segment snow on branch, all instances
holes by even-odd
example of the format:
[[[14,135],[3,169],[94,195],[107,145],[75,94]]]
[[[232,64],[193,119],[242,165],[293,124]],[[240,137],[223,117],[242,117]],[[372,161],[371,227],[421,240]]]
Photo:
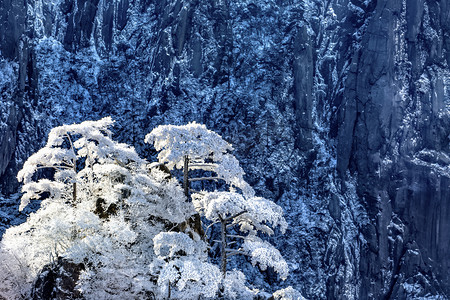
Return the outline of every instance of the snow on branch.
[[[242,195],[237,193],[231,192],[211,192],[204,195],[197,194],[193,194],[192,198],[195,209],[209,220],[213,222],[220,222],[220,215],[224,218],[234,215],[240,214],[241,212],[246,210],[245,200]]]
[[[267,225],[270,225],[274,228],[279,226],[281,231],[284,233],[287,227],[287,223],[283,216],[283,212],[281,207],[271,201],[261,197],[255,197],[248,199],[244,198],[241,194],[233,192],[211,192],[207,193],[198,193],[192,195],[193,203],[196,210],[203,216],[213,222],[220,222],[219,214],[224,219],[230,220],[235,224],[240,224],[242,232],[255,230],[270,234],[273,234],[273,230]]]
[[[61,168],[73,168],[72,162],[76,157],[73,151],[69,149],[53,148],[44,147],[34,154],[30,156],[24,164],[22,169],[18,172],[17,179],[21,182],[27,183],[31,181],[33,175],[38,169],[43,168],[52,168],[56,169]]]
[[[205,238],[206,241],[220,243],[221,255],[220,272],[217,267],[206,262],[199,251],[194,251],[198,242],[184,233],[161,233],[154,238],[154,247],[157,258],[153,266],[160,266],[154,270],[158,275],[158,285],[168,293],[168,297],[176,297],[175,292],[187,299],[189,294],[187,286],[197,286],[196,296],[205,294],[197,289],[204,287],[200,280],[203,269],[211,267],[221,275],[221,289],[221,295],[246,295],[241,299],[252,298],[253,291],[245,287],[245,277],[240,271],[227,271],[228,258],[237,255],[251,256],[252,265],[259,264],[264,271],[267,267],[272,267],[284,281],[288,274],[288,266],[278,250],[269,243],[257,237],[258,232],[272,234],[277,226],[283,234],[288,226],[280,206],[262,197],[256,197],[253,189],[244,179],[244,172],[236,158],[230,152],[233,148],[217,134],[207,129],[204,125],[190,123],[184,126],[163,125],[159,126],[146,136],[145,142],[154,144],[155,149],[159,152],[158,163],[166,165],[170,169],[177,168],[183,170],[183,185],[186,195],[189,199],[189,182],[222,179],[229,185],[229,191],[213,192],[205,191],[195,192],[190,195],[194,208],[199,215],[211,222],[204,231],[205,237],[213,225],[220,224],[221,241]],[[196,178],[189,178],[189,170],[201,170],[215,173],[202,175]],[[206,252],[213,247],[205,244],[202,248]],[[233,227],[236,234],[228,234],[228,230]],[[178,287],[172,296],[170,287]],[[218,296],[212,292],[211,296]]]
[[[108,128],[114,123],[110,116],[97,121],[86,121],[79,124],[65,125],[54,128],[50,131],[46,146],[31,156],[24,164],[23,168],[18,173],[17,179],[25,184],[22,189],[25,193],[20,206],[21,210],[28,204],[30,199],[39,199],[43,192],[49,192],[51,197],[61,197],[65,194],[68,201],[70,196],[76,202],[77,190],[77,183],[83,180],[83,177],[92,177],[93,170],[97,175],[119,173],[129,176],[124,170],[125,166],[130,163],[143,164],[144,160],[139,157],[134,148],[126,144],[118,143],[111,139],[111,133]],[[40,169],[54,169],[52,181],[46,180],[34,181],[33,176]]]
[[[286,221],[283,216],[283,212],[282,208],[273,202],[262,197],[254,197],[247,200],[247,211],[250,213],[247,215],[251,216],[253,224],[255,224],[258,230],[266,231],[262,225],[268,223],[274,228],[279,226],[282,233],[285,233],[288,225]],[[272,234],[270,231],[266,233]],[[260,227],[257,225],[261,225]]]
[[[53,128],[50,132],[48,140],[46,147],[60,146],[64,143],[64,138],[68,135],[78,134],[94,140],[105,136],[110,138],[111,134],[110,130],[108,128],[112,126],[114,122],[111,117],[106,117],[97,121],[86,121],[79,124],[65,125]]]
[[[21,202],[19,207],[19,211],[21,211],[29,204],[31,199],[39,199],[43,192],[49,192],[51,197],[61,197],[61,193],[65,188],[65,184],[60,182],[51,181],[47,179],[42,179],[37,182],[30,182],[26,184],[21,188],[24,193],[22,197]]]
[[[162,232],[153,237],[154,247],[154,251],[157,256],[161,259],[171,258],[182,255],[193,255],[203,251],[207,246],[201,241],[195,241],[190,238],[187,234],[178,232]]]
[[[219,269],[217,266],[194,257],[183,257],[172,260],[168,263],[161,266],[161,268],[157,283],[163,295],[172,294],[170,298],[179,299],[197,299],[200,295],[207,298],[212,298],[216,296],[218,292],[221,279],[221,274]],[[171,291],[171,286],[176,287]]]
[[[265,271],[268,267],[272,267],[280,276],[284,280],[287,278],[289,271],[288,265],[280,253],[274,246],[267,242],[255,236],[248,236],[245,240],[243,244],[243,250],[248,253],[251,258],[252,264],[255,265],[258,263],[261,269]]]
[[[301,294],[301,293],[290,286],[287,287],[287,288],[279,290],[274,293],[273,294],[273,298],[276,300],[305,300],[305,299]]]

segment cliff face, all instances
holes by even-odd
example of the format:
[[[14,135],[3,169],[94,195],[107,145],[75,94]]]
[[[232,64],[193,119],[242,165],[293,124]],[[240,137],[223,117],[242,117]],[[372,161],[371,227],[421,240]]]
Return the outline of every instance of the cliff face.
[[[117,121],[115,134],[119,140],[133,144],[140,153],[149,158],[154,154],[143,142],[143,136],[158,124],[182,124],[193,120],[204,123],[233,144],[251,183],[261,195],[271,198],[284,208],[291,227],[288,235],[276,240],[292,267],[289,283],[308,297],[349,299],[418,297],[428,295],[450,295],[450,261],[446,252],[450,245],[450,147],[450,5],[445,1],[337,1],[127,0],[93,0],[27,1],[7,0],[0,4],[1,37],[0,80],[0,185],[4,194],[15,193],[19,187],[14,178],[23,161],[41,146],[50,128],[63,123],[71,123],[110,115]],[[267,272],[263,279],[270,284],[272,275]]]
[[[444,282],[442,286],[449,293],[449,261],[444,258],[450,242],[448,231],[449,225],[449,167],[448,60],[448,16],[450,12],[447,2],[408,1],[403,3],[390,1],[378,1],[366,22],[359,49],[349,60],[349,68],[337,118],[337,171],[343,179],[347,170],[357,175],[357,192],[366,209],[370,223],[363,225],[361,229],[368,243],[361,248],[361,258],[360,271],[363,278],[371,278],[362,282],[362,290],[374,290],[375,295],[399,296],[403,294],[402,283],[425,282],[430,285],[427,289],[437,288],[432,281]]]

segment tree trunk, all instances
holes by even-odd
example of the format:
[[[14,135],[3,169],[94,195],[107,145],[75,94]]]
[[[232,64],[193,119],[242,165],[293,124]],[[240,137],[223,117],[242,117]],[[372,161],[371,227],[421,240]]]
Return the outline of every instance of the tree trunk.
[[[184,171],[183,183],[184,193],[186,197],[189,197],[189,181],[188,174],[189,160],[187,155],[185,155],[184,158],[184,167],[183,171]]]
[[[75,205],[77,197],[77,191],[76,182],[74,182],[73,185],[73,201],[72,205]]]
[[[223,276],[224,279],[226,275],[227,256],[226,253],[227,240],[226,229],[226,220],[222,219],[222,218],[220,215],[219,217],[221,224],[221,269]]]
[[[191,201],[189,197],[189,191],[190,187],[188,174],[189,168],[189,159],[187,155],[185,155],[184,158],[183,179],[183,183],[184,193],[189,202],[190,201]],[[204,236],[204,232],[202,226],[200,215],[198,213],[194,215],[188,220],[188,225],[189,223],[190,227],[194,229],[194,231],[202,237]]]

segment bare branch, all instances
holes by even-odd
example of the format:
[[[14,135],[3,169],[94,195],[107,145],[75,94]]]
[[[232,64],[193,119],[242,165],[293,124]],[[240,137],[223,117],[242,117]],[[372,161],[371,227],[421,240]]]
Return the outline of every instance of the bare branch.
[[[214,222],[208,225],[204,231],[204,235],[203,238],[205,239],[207,235],[208,230],[214,225],[219,223],[221,222],[218,221]]]
[[[200,163],[193,163],[189,165],[189,168],[212,168],[217,167],[217,164]]]
[[[225,248],[225,251],[228,252],[242,251],[242,249],[237,249]]]
[[[236,255],[243,255],[248,256],[250,255],[244,252],[245,251],[236,250],[232,252],[229,252],[225,255],[228,257]]]
[[[200,177],[198,178],[190,178],[189,180],[190,182],[195,181],[210,180],[219,180],[222,178],[218,177]]]
[[[58,165],[56,166],[40,166],[35,168],[37,169],[41,169],[52,168],[57,170],[64,169],[74,169],[71,167],[62,165]]]
[[[238,235],[227,235],[228,237],[235,238],[245,239],[246,237]]]

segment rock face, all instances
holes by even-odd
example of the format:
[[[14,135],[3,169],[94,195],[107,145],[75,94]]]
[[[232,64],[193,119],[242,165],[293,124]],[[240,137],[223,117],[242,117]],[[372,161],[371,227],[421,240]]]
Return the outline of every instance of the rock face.
[[[0,3],[0,48],[0,184],[3,194],[15,193],[19,187],[14,177],[26,157],[41,147],[50,128],[60,124],[78,122],[110,115],[116,120],[116,135],[119,140],[133,144],[141,154],[150,158],[155,153],[143,143],[143,136],[158,124],[180,124],[192,121],[204,123],[233,144],[251,183],[259,194],[271,198],[284,208],[291,227],[287,236],[276,241],[293,268],[288,282],[308,297],[347,299],[399,299],[433,295],[450,296],[450,194],[450,34],[450,6],[445,0],[365,1],[252,1],[122,0],[118,1],[94,0],[25,1],[7,0]]]
[[[33,289],[31,296],[33,300],[55,299],[82,299],[80,292],[75,289],[76,283],[81,273],[84,268],[83,264],[75,264],[61,258],[59,258],[54,264],[44,267],[42,271],[38,276]]]
[[[361,270],[363,291],[370,291],[375,298],[391,295],[407,283],[426,282],[428,292],[434,281],[442,282],[442,288],[449,294],[449,262],[444,257],[450,242],[448,214],[450,203],[448,196],[449,184],[449,139],[448,88],[444,82],[448,76],[448,63],[446,55],[450,49],[445,44],[448,21],[449,7],[443,2],[412,1],[405,4],[389,1],[378,1],[370,19],[366,21],[360,49],[352,56],[343,94],[342,106],[338,112],[337,155],[337,171],[343,179],[347,171],[358,174],[357,193],[362,200],[371,221],[361,229],[369,234],[368,244],[361,247]],[[393,230],[400,226],[401,235]]]

